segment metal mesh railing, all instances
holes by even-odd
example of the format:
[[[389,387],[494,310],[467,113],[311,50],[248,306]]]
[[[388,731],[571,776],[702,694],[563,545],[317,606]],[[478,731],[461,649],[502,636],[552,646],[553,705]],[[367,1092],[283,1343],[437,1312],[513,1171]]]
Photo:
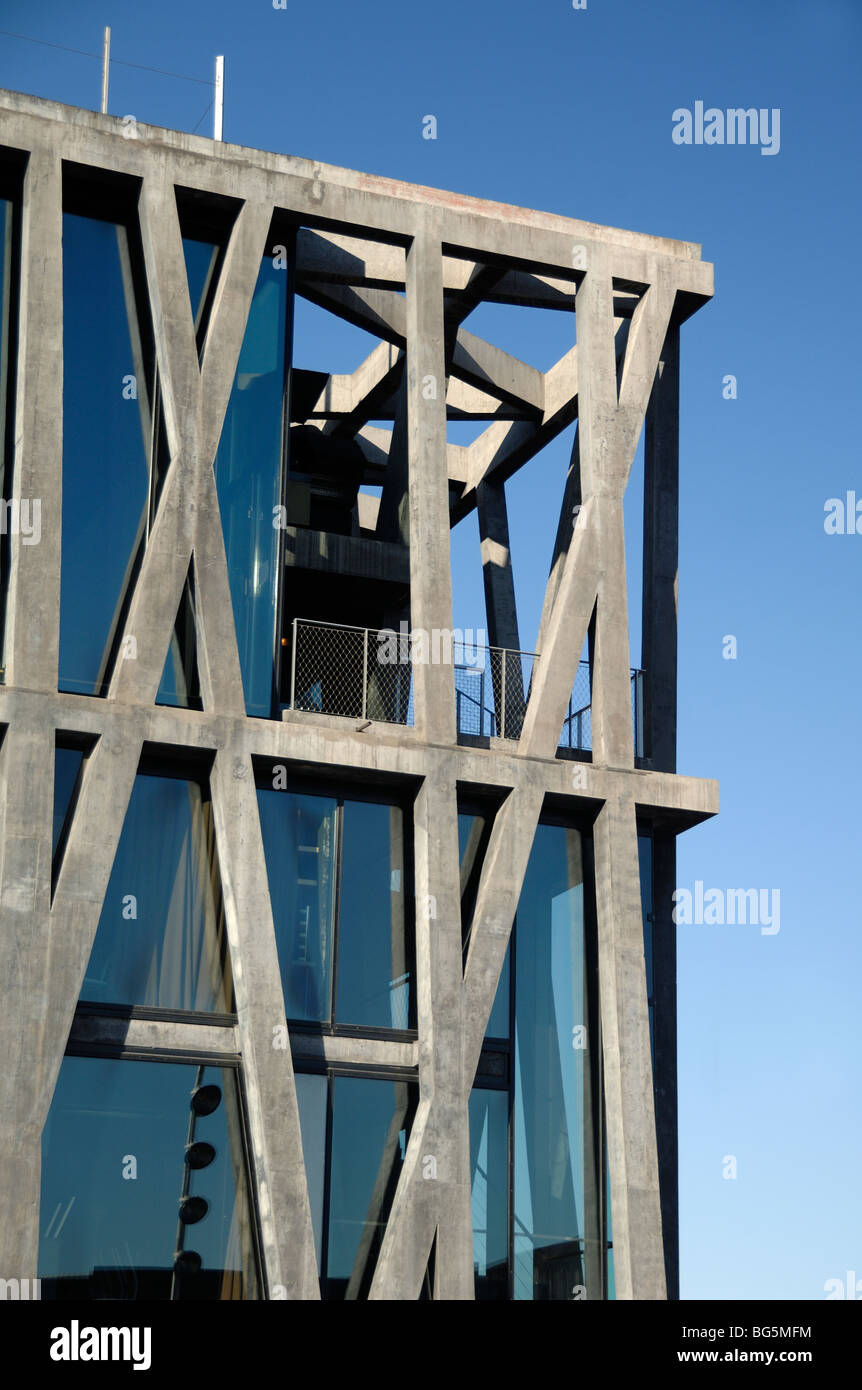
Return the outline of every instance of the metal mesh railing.
[[[592,751],[590,668],[588,661],[581,661],[579,666],[560,741],[560,747],[585,751]],[[643,757],[643,704],[642,691],[644,672],[639,670],[632,670],[630,674],[631,680],[631,699],[635,756]]]
[[[465,736],[520,738],[538,655],[473,643],[451,634],[435,634],[419,656],[412,644],[416,639],[404,626],[401,631],[370,629],[297,619],[292,624],[290,662],[290,707],[299,710],[406,725],[413,725],[413,660],[422,659],[454,665],[457,731]],[[589,662],[580,662],[559,745],[569,749],[588,751],[592,748]],[[636,754],[641,755],[641,672],[632,671],[632,706]]]
[[[412,723],[412,669],[402,641],[377,630],[298,620],[293,623],[291,661],[291,705],[294,709],[401,724]]]
[[[522,731],[536,655],[508,649],[484,647],[477,650],[478,661],[455,663],[456,716],[458,732],[468,735],[517,739]]]

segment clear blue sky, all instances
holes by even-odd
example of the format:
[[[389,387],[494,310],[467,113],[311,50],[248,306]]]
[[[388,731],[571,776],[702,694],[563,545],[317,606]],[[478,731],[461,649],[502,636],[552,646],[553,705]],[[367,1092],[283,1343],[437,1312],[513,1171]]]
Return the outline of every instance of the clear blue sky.
[[[592,0],[579,12],[566,0],[516,5],[507,0],[410,6],[395,0],[272,7],[271,0],[125,3],[0,0],[0,28],[96,53],[109,22],[115,58],[210,80],[215,53],[227,55],[225,137],[232,141],[698,243],[716,267],[716,298],[683,328],[680,597],[680,769],[721,781],[722,813],[680,841],[679,886],[780,889],[780,932],[765,937],[756,926],[679,928],[682,1292],[687,1298],[824,1298],[824,1282],[862,1268],[862,918],[859,893],[862,669],[859,615],[862,536],[824,534],[824,502],[862,488],[858,432],[852,428],[862,366],[855,310],[860,218],[859,174],[862,7],[857,0],[652,0]],[[523,646],[534,644],[562,457],[558,448],[512,485],[513,557],[519,575]],[[0,36],[0,85],[83,106],[98,106],[99,61]],[[109,111],[165,126],[211,134],[207,87],[116,65]],[[670,139],[674,109],[705,106],[781,108],[781,152],[769,158],[756,147],[678,146]],[[544,369],[569,345],[558,337],[542,342],[530,310],[497,314],[498,341]],[[481,626],[479,571],[467,522],[452,538],[458,569],[456,623]],[[307,366],[319,352],[312,315],[304,326]],[[425,114],[438,117],[437,141],[420,137]],[[722,377],[738,379],[738,400],[722,399]],[[364,354],[346,335],[344,371]],[[739,640],[736,661],[721,658],[726,633]],[[722,1179],[724,1155],[737,1158],[738,1178]]]

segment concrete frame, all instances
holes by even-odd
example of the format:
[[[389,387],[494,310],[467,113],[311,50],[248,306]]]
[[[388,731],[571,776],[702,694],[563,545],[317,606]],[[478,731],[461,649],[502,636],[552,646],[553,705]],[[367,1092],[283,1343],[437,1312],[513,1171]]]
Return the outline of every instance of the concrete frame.
[[[718,811],[717,784],[676,774],[676,574],[679,324],[712,295],[712,270],[694,245],[502,205],[138,124],[133,139],[119,119],[3,91],[0,95],[0,157],[25,154],[14,464],[15,495],[42,499],[41,545],[12,544],[0,723],[7,729],[0,754],[0,1051],[0,1271],[23,1278],[36,1276],[41,1133],[68,1038],[117,1037],[118,1024],[77,1019],[74,1012],[143,744],[207,752],[238,1014],[233,1027],[129,1020],[120,1031],[138,1049],[180,1044],[242,1060],[268,1297],[319,1298],[291,1052],[272,1048],[273,1028],[285,1022],[251,758],[415,781],[414,850],[417,902],[435,902],[436,916],[417,914],[418,1042],[324,1040],[325,1056],[414,1069],[420,1101],[370,1293],[373,1299],[417,1299],[435,1238],[436,1298],[471,1300],[473,1280],[467,1104],[538,819],[547,800],[593,820],[603,1053],[617,1298],[660,1299],[676,1294],[675,947],[670,909],[676,833]],[[489,630],[504,645],[518,645],[503,482],[573,419],[580,421],[543,611],[539,658],[521,739],[458,744],[452,666],[415,666],[415,725],[412,729],[288,711],[281,722],[246,718],[212,465],[260,260],[279,210],[303,225],[297,240],[297,290],[385,340],[352,376],[329,377],[308,422],[357,435],[373,482],[390,478],[389,536],[408,533],[413,626],[452,628],[448,528],[475,505],[479,510]],[[116,664],[105,699],[57,693],[62,432],[61,178],[63,160],[141,179],[140,221],[171,463],[123,630],[136,638],[137,659]],[[195,349],[174,193],[175,184],[240,200],[200,368]],[[577,346],[544,375],[464,330],[460,322],[481,298],[576,312]],[[634,762],[622,497],[646,417],[644,628],[647,757]],[[495,789],[501,798],[479,884],[468,957],[462,968],[456,787]],[[153,704],[190,559],[195,558],[201,713]],[[50,865],[55,730],[94,737],[53,900]],[[653,1094],[635,819],[654,828],[658,1086]],[[578,763],[559,757],[556,745],[586,637],[592,648],[593,759]],[[489,421],[468,449],[446,445],[446,416]],[[423,1181],[422,1157],[436,1156],[437,1180]],[[392,437],[366,423],[389,415],[396,422]],[[363,528],[377,526],[376,508],[364,507]]]

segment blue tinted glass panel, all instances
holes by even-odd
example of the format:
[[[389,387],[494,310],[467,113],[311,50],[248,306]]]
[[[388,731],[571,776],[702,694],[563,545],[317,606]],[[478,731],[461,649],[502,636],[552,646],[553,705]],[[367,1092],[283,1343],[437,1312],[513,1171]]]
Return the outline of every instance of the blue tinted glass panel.
[[[638,836],[638,849],[646,970],[647,991],[649,998],[653,996],[654,989],[653,974],[653,938],[652,911],[652,839],[648,836]]]
[[[373,1027],[404,1029],[409,1025],[409,976],[405,951],[404,898],[403,816],[400,809],[394,806],[345,801],[343,808],[343,834],[339,917],[336,1016],[340,1023]]]
[[[329,1299],[353,1299],[366,1297],[406,1148],[410,1125],[411,1097],[408,1083],[337,1076],[333,1082],[333,1109],[326,1280],[325,1293]]]
[[[215,244],[186,237],[183,241],[183,249],[191,307],[196,329],[199,327],[211,278],[214,270],[218,249]]]
[[[335,891],[336,800],[258,788],[259,811],[287,1018],[324,1022],[330,1022]]]
[[[234,1075],[223,1068],[68,1056],[64,1059],[43,1136],[39,1263],[43,1299],[154,1300],[219,1300],[252,1299],[259,1296],[243,1154],[239,1104]],[[214,1110],[197,1116],[190,1136],[191,1095],[198,1086],[216,1087]],[[184,1194],[207,1203],[203,1218],[188,1226],[178,1221],[179,1202]],[[194,1171],[186,1167],[185,1154],[188,1139],[215,1149],[210,1163]],[[174,1255],[179,1247],[187,1251],[186,1270],[174,1276]]]
[[[483,818],[468,812],[460,812],[458,816],[458,829],[461,872],[462,916],[464,915],[464,900],[481,867],[478,856],[485,825]],[[508,1038],[510,1031],[510,944],[506,952],[486,1032],[487,1038]]]
[[[654,978],[653,955],[652,886],[652,838],[648,836],[638,836],[638,847],[646,976],[646,985],[649,1004],[649,1017],[651,1052],[653,1066],[655,1061],[654,1052]]]
[[[264,259],[253,299],[215,464],[215,471],[247,713],[268,718],[272,711],[277,587],[278,531],[273,523],[280,496],[286,319],[286,271],[274,269],[271,257]]]
[[[514,1298],[519,1299],[573,1299],[573,1289],[586,1285],[583,1250],[586,1228],[586,1170],[590,1164],[585,1134],[585,1106],[589,1039],[575,1030],[586,1026],[583,890],[580,835],[576,831],[541,824],[537,831],[518,908],[515,947],[514,1223]]]
[[[167,654],[162,677],[156,699],[157,704],[186,708],[200,708],[195,615],[192,583],[187,580]]]
[[[139,775],[135,780],[82,990],[85,1001],[142,1005],[179,1010],[230,1012],[232,1002],[221,896],[219,889],[211,808],[197,783],[173,778]]]
[[[508,1300],[508,1248],[509,1092],[475,1089],[471,1093],[469,1104],[472,1212],[475,1279],[476,1300]]]
[[[54,776],[53,822],[52,856],[56,854],[58,844],[70,805],[83,757],[82,750],[58,748],[55,751]]]
[[[144,538],[149,488],[148,458],[150,422],[140,343],[135,315],[127,234],[122,226],[66,213],[63,219],[63,485],[59,689],[87,694],[104,694],[107,662],[131,565]]]

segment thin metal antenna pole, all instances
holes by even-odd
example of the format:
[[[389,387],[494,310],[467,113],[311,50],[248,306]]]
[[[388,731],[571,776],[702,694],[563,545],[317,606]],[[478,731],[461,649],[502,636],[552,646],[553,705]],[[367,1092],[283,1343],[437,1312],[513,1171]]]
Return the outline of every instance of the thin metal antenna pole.
[[[111,30],[107,25],[104,30],[103,64],[102,73],[101,114],[107,114],[108,106],[109,75],[110,55],[110,42]]]
[[[217,56],[215,60],[215,94],[214,117],[214,140],[221,141],[223,137],[224,87],[224,56]]]

